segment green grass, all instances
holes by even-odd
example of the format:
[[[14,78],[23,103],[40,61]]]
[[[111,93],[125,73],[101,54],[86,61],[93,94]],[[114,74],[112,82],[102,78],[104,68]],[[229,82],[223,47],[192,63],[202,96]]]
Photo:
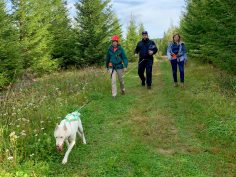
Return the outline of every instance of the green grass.
[[[193,62],[186,67],[186,88],[173,88],[169,63],[161,60],[154,65],[153,87],[151,91],[141,87],[135,70],[125,77],[127,93],[124,97],[119,95],[115,100],[111,96],[109,75],[96,68],[92,68],[76,71],[57,73],[37,80],[32,86],[19,91],[9,91],[8,99],[1,103],[0,137],[4,140],[0,147],[0,176],[79,176],[83,177],[88,176],[126,177],[177,176],[236,176],[236,97],[235,93],[231,88],[225,86],[222,77],[229,76],[207,65],[200,65]],[[88,100],[92,101],[82,110],[82,120],[88,144],[83,146],[79,139],[69,158],[69,162],[64,166],[60,164],[64,154],[55,153],[55,142],[53,136],[53,131],[56,123],[60,121],[65,115],[83,105]],[[14,131],[19,138],[10,140],[9,134]],[[20,135],[24,129],[27,136]],[[7,160],[8,156],[13,156],[13,160]],[[230,76],[233,82],[235,76]],[[130,69],[136,66],[131,64]]]

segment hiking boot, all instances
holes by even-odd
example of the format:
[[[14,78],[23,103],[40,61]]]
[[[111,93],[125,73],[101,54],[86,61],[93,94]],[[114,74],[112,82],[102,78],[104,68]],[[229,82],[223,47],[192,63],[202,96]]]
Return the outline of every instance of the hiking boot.
[[[176,81],[174,84],[174,87],[178,87],[178,83]]]
[[[147,89],[150,90],[153,88],[151,86],[147,86]]]
[[[122,90],[121,93],[121,95],[125,95],[125,90]]]
[[[180,84],[181,88],[184,88],[184,82],[180,82],[182,83]]]

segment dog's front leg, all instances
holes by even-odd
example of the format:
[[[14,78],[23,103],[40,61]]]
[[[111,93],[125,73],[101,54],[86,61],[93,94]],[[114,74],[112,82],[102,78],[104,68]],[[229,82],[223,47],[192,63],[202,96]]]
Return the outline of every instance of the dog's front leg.
[[[68,148],[67,152],[66,152],[62,162],[62,164],[66,164],[68,159],[68,157],[71,151],[75,144],[75,140],[71,141],[68,147]]]

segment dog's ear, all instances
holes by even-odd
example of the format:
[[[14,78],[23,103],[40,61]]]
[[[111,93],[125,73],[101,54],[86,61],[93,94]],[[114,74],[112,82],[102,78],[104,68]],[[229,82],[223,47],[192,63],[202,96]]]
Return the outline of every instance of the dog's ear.
[[[64,131],[67,131],[67,128],[65,124],[63,128],[64,128]]]

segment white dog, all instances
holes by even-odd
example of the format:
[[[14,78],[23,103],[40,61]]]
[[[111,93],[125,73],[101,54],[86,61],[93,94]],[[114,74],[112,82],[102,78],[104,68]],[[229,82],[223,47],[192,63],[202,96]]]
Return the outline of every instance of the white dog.
[[[56,147],[58,151],[63,151],[63,146],[65,141],[68,147],[68,150],[67,150],[63,159],[62,164],[66,164],[68,159],[69,154],[75,144],[76,140],[76,132],[82,138],[83,144],[86,144],[86,142],[83,130],[82,123],[80,117],[80,113],[78,112],[74,112],[67,115],[64,120],[61,121],[59,125],[57,123],[57,125],[54,132],[54,136],[56,140]]]

